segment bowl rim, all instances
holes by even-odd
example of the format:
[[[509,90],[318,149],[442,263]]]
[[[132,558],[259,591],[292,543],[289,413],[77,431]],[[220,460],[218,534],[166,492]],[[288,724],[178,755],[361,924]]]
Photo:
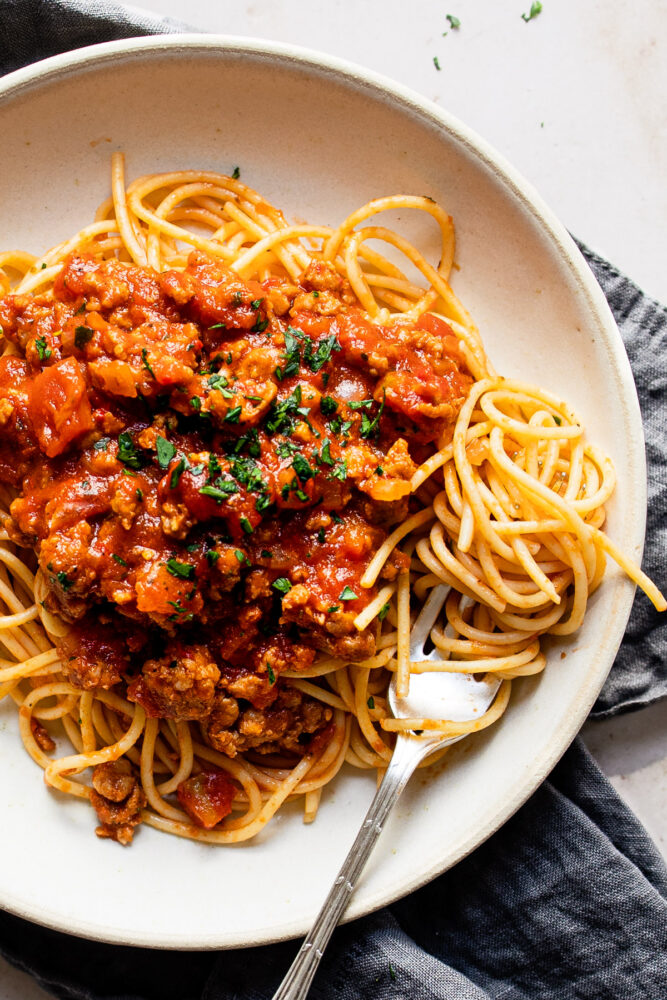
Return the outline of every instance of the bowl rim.
[[[372,91],[376,97],[398,102],[402,109],[444,130],[463,151],[485,165],[545,234],[554,251],[581,292],[589,312],[600,325],[623,392],[622,400],[640,482],[634,483],[635,509],[628,541],[639,562],[643,550],[647,499],[646,470],[643,428],[635,384],[625,349],[607,300],[574,240],[530,182],[494,147],[454,115],[412,89],[384,75],[343,58],[287,43],[226,34],[179,33],[122,39],[64,52],[11,72],[0,79],[0,113],[5,105],[35,89],[111,62],[132,62],[147,57],[246,56],[277,60],[282,64],[331,76],[343,83]],[[595,701],[619,648],[633,602],[634,588],[625,585],[617,596],[615,633],[604,658],[596,657],[598,668],[591,667],[580,687],[574,711],[562,724],[559,740],[532,763],[530,781],[521,774],[502,808],[490,821],[462,840],[448,856],[397,889],[386,887],[360,902],[361,896],[354,896],[342,922],[354,920],[413,892],[468,855],[506,822],[536,790],[571,744]],[[235,938],[233,932],[186,940],[187,932],[156,938],[147,927],[145,934],[128,937],[120,927],[67,922],[64,915],[37,903],[5,897],[2,905],[14,914],[56,930],[99,941],[144,947],[190,950],[246,947],[294,938],[308,930],[303,920],[281,921],[280,926],[263,928],[253,940]]]

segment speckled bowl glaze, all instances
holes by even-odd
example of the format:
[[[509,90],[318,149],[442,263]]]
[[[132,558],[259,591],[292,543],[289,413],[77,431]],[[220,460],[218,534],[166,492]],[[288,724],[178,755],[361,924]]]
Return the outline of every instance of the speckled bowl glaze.
[[[570,401],[616,465],[620,483],[609,509],[608,531],[629,556],[641,558],[646,503],[643,435],[631,370],[606,302],[575,245],[529,184],[468,128],[434,105],[389,80],[329,57],[280,45],[237,38],[186,35],[121,41],[58,56],[0,81],[0,246],[42,251],[82,226],[108,192],[110,151],[125,150],[129,176],[176,168],[230,169],[240,164],[243,179],[284,210],[288,218],[332,224],[372,197],[398,192],[428,194],[444,204],[454,217],[458,235],[456,290],[477,320],[497,370],[540,384]],[[0,866],[0,905],[22,916],[71,933],[112,942],[183,949],[243,946],[297,936],[307,929],[351,841],[375,789],[374,775],[345,771],[325,792],[316,823],[305,827],[298,808],[286,807],[257,840],[230,849],[181,841],[144,827],[129,850],[94,837],[95,816],[89,808],[45,789],[40,773],[20,745],[13,705],[1,705],[0,840],[7,863]],[[611,566],[578,636],[552,645],[545,674],[516,684],[510,708],[499,726],[457,745],[443,764],[415,778],[389,822],[347,914],[348,920],[368,912],[424,884],[478,846],[528,798],[564,752],[587,715],[613,661],[631,606],[633,587]],[[435,257],[437,234],[426,221],[393,220]]]

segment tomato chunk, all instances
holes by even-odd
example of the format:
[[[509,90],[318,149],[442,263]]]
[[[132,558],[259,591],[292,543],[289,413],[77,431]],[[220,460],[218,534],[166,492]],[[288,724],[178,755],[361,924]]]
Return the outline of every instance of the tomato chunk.
[[[65,451],[71,442],[93,428],[92,414],[82,367],[76,359],[68,358],[42,370],[35,378],[32,384],[29,405],[29,414],[41,449],[49,458],[54,457]]]
[[[224,771],[211,770],[202,772],[187,779],[178,786],[177,795],[182,806],[195,823],[207,829],[212,828],[231,812],[235,787]]]

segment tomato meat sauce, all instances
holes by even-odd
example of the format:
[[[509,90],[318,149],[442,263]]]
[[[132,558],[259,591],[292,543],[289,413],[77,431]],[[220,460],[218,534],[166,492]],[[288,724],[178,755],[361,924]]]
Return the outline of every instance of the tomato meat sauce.
[[[332,709],[292,688],[282,673],[307,668],[320,652],[354,663],[375,653],[375,629],[356,630],[354,620],[378,592],[359,585],[364,569],[391,529],[410,513],[410,480],[418,462],[451,436],[452,425],[473,381],[447,322],[429,313],[416,322],[378,326],[361,310],[348,284],[328,262],[313,261],[297,283],[275,276],[263,282],[245,281],[219,261],[193,252],[184,271],[161,272],[77,252],[66,260],[52,290],[38,294],[9,294],[0,301],[0,324],[13,352],[0,359],[0,480],[15,493],[6,527],[15,544],[33,549],[49,588],[44,604],[70,625],[60,644],[64,673],[79,688],[115,688],[143,705],[149,716],[199,721],[209,745],[231,756],[241,752],[303,754],[330,725]],[[187,780],[178,795],[185,809],[203,826],[214,825],[230,809],[230,783],[223,774],[203,772]],[[407,567],[405,557],[395,553],[381,573],[389,581]]]

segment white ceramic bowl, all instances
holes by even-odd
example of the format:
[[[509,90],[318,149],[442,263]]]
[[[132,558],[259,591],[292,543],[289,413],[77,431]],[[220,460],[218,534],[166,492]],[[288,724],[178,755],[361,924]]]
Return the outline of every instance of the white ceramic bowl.
[[[39,252],[78,229],[107,194],[110,151],[125,150],[129,176],[175,168],[231,169],[239,164],[244,180],[295,219],[333,224],[370,198],[397,192],[430,194],[453,213],[458,235],[456,290],[478,322],[491,357],[501,372],[536,382],[566,398],[579,410],[591,437],[610,453],[620,477],[609,511],[608,531],[628,555],[640,560],[646,506],[643,438],[635,390],[625,352],[604,298],[568,234],[525,181],[475,134],[434,105],[398,85],[335,59],[281,45],[212,36],[169,36],[112,43],[58,56],[0,81],[0,244]],[[59,929],[112,942],[178,948],[232,947],[296,936],[307,929],[351,841],[374,791],[374,777],[345,772],[325,794],[315,825],[303,826],[298,809],[285,808],[256,841],[233,848],[211,848],[142,828],[129,850],[95,838],[93,810],[48,790],[20,744],[12,705],[1,707],[0,848],[8,862],[0,866],[0,904],[17,914]],[[497,727],[457,745],[446,763],[413,780],[385,831],[346,916],[352,919],[425,883],[479,845],[527,799],[570,744],[600,689],[622,637],[634,588],[611,566],[579,635],[552,647],[545,675],[516,685],[510,709]],[[411,231],[419,245],[434,248],[435,232],[427,228]]]

